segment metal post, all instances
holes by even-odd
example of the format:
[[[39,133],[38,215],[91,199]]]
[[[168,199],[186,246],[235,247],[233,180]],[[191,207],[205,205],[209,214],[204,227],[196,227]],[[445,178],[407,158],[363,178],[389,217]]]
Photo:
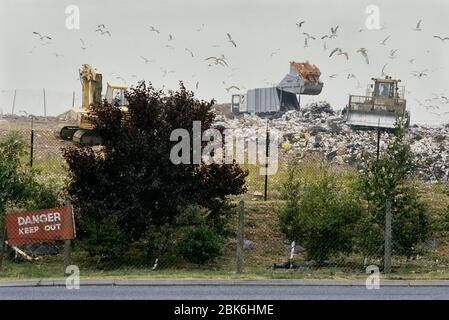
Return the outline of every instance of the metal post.
[[[385,229],[385,235],[384,262],[384,273],[389,274],[387,273],[391,273],[391,258],[392,236],[392,231],[391,226],[392,222],[391,201],[392,200],[387,200],[386,203]]]
[[[1,269],[3,264],[4,256],[6,249],[6,243],[5,245],[6,237],[6,220],[4,217],[4,222],[3,233],[1,236],[0,261],[0,271]]]
[[[46,95],[45,88],[43,88],[43,100],[44,106],[43,104],[44,108],[44,117],[46,117]]]
[[[15,111],[16,95],[16,91],[18,90],[14,90],[13,102],[12,109],[12,114],[13,116]]]
[[[34,119],[32,115],[31,118],[31,130],[30,147],[30,168],[34,167],[33,166],[34,148],[34,124],[33,126]]]
[[[75,100],[75,91],[73,91],[72,98],[72,108],[74,108]]]
[[[236,253],[237,257],[236,266],[236,273],[240,275],[243,271],[243,259],[244,229],[244,201],[240,199],[239,208],[238,220],[237,239],[237,248]]]
[[[379,126],[377,129],[377,146],[376,159],[379,160],[380,154],[380,140],[381,134]]]
[[[267,201],[267,197],[268,177],[268,170],[269,152],[269,130],[268,121],[267,119],[266,134],[266,158],[265,171],[265,175],[264,194],[264,201]]]
[[[71,274],[66,272],[68,266],[69,266],[72,264],[71,259],[71,253],[72,249],[71,244],[71,240],[65,240],[64,245],[64,274]]]

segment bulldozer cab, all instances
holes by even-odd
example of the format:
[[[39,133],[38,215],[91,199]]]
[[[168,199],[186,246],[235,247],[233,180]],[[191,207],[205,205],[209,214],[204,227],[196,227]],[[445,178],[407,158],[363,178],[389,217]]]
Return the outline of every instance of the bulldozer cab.
[[[401,80],[395,80],[388,76],[384,78],[372,78],[373,84],[369,85],[365,96],[350,95],[349,99],[349,103],[347,107],[347,124],[354,127],[363,128],[370,128],[370,127],[391,129],[395,127],[396,120],[399,118],[404,118],[407,126],[409,122],[409,114],[406,110],[406,101],[404,98],[404,88],[398,85]]]

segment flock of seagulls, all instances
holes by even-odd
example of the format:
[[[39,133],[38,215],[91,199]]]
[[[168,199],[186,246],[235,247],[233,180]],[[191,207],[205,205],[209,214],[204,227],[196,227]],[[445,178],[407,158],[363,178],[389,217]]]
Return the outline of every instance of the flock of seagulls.
[[[309,32],[303,31],[307,24],[306,20],[299,20],[295,24],[300,36],[304,36],[304,48],[308,48],[312,41],[323,40],[323,50],[326,52],[333,39],[338,38],[341,31],[339,25],[329,27],[331,32],[318,36],[313,35]],[[214,56],[210,56],[203,59],[208,67],[217,67],[230,68],[230,63],[223,53]],[[338,60],[340,56],[344,57],[346,61],[350,61],[350,52],[341,47],[330,47],[329,58]],[[33,35],[39,40],[41,46],[47,45],[53,41],[53,36],[41,32],[33,31]],[[369,48],[361,47],[355,51],[355,56],[359,56],[368,66],[370,63]],[[175,52],[177,42],[174,33],[166,33],[166,43],[162,45]],[[98,24],[94,31],[101,36],[112,37],[111,31],[107,28],[105,24]],[[238,48],[238,43],[228,31],[222,38],[233,48]],[[421,79],[429,75],[429,70],[412,70],[411,75],[417,79]],[[398,58],[398,49],[390,47],[387,59],[394,60]],[[411,29],[416,32],[423,32],[423,21],[421,18]],[[390,34],[377,44],[386,47],[390,46],[392,35]],[[147,30],[157,36],[162,34],[161,30],[152,24]],[[155,63],[155,60],[140,54],[139,58],[143,64]],[[360,81],[354,73],[346,73],[346,80],[355,79],[357,82],[357,87],[360,87]],[[175,73],[175,71],[160,67],[161,72],[163,77]],[[187,47],[184,47],[184,53],[192,58],[196,57],[194,51]],[[437,35],[432,36],[443,43],[449,40],[449,36]],[[240,87],[236,85],[227,85],[223,88],[228,92],[232,90],[240,90]],[[84,40],[80,37],[80,50],[86,51],[89,47]],[[389,63],[384,63],[381,72],[382,76],[386,76]],[[273,50],[268,54],[271,59],[282,50],[278,48]],[[449,102],[446,96],[440,94],[439,101],[448,104]],[[54,52],[55,58],[60,58],[64,57],[64,53]],[[201,32],[205,29],[205,25],[201,24],[195,31]],[[337,73],[327,76],[331,79],[335,79],[341,73]],[[410,64],[414,64],[416,57],[407,60]],[[116,79],[126,82],[124,78],[116,75]],[[199,82],[196,80],[195,89],[199,89]],[[221,47],[217,43],[211,46],[215,48]],[[32,53],[36,46],[27,53]],[[381,29],[386,29],[384,24]],[[363,32],[362,28],[359,32]],[[438,101],[434,99],[433,102]]]

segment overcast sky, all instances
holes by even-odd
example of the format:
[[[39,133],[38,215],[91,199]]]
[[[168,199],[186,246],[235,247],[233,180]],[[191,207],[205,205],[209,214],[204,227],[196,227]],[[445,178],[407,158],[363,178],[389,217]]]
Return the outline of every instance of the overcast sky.
[[[413,1],[408,0],[368,1],[352,0],[342,1],[320,0],[309,1],[241,0],[214,1],[208,0],[187,1],[183,0],[122,1],[92,0],[71,1],[51,0],[0,0],[0,37],[2,45],[0,52],[0,108],[4,114],[11,112],[13,93],[17,88],[16,109],[36,114],[43,114],[42,88],[46,88],[48,113],[54,115],[62,113],[71,107],[73,90],[77,94],[76,105],[80,104],[80,87],[78,71],[82,64],[89,63],[102,72],[104,81],[133,84],[142,79],[152,82],[155,86],[176,89],[180,79],[202,99],[216,99],[220,103],[230,102],[230,94],[257,87],[267,87],[279,82],[289,70],[289,61],[310,61],[321,69],[324,88],[320,96],[302,96],[302,104],[309,101],[326,100],[336,109],[344,107],[348,100],[348,94],[363,94],[372,76],[380,76],[382,67],[387,63],[386,73],[401,80],[408,91],[406,95],[414,123],[436,123],[449,120],[449,105],[437,99],[425,101],[439,95],[449,96],[449,41],[442,42],[432,36],[449,36],[449,0]],[[365,26],[368,5],[378,5],[382,30],[368,30]],[[67,5],[77,5],[80,10],[80,30],[66,29]],[[209,67],[205,57],[221,55],[226,57],[229,67],[215,66]],[[338,37],[326,42],[327,50],[323,49],[324,42],[319,38],[339,24]],[[349,53],[349,61],[343,56],[329,57],[331,50],[338,46]],[[356,50],[362,47],[367,49],[370,61],[368,65]],[[97,24],[104,24],[112,36],[95,32]],[[48,44],[32,33],[34,30],[53,38]],[[316,37],[305,49],[303,31]],[[427,75],[419,79],[411,73],[424,70]],[[225,87],[237,85],[242,90],[226,92]],[[228,31],[238,45],[236,49],[227,39]],[[361,86],[357,87],[357,79],[347,79],[348,72],[356,75]],[[299,32],[295,24],[302,20],[306,21]],[[395,60],[388,57],[392,49],[397,49]],[[413,30],[420,18],[422,31]],[[160,30],[160,34],[150,31],[150,25]],[[379,43],[390,35],[385,47]],[[87,49],[81,50],[81,37]],[[427,110],[423,105],[440,107]],[[145,63],[141,56],[154,61]],[[185,48],[193,51],[193,58]],[[328,77],[333,74],[338,74],[334,79]],[[197,81],[200,88],[194,89]],[[414,64],[408,61],[414,57]],[[169,34],[174,37],[169,41]]]

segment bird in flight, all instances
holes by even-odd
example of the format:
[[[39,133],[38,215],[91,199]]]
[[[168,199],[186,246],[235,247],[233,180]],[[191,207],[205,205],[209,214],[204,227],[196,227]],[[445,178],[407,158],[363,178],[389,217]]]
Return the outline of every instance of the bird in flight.
[[[100,24],[96,26],[98,27],[96,28],[101,29],[105,29],[106,28],[104,24]]]
[[[339,25],[338,25],[334,28],[331,27],[331,33],[330,38],[336,38],[337,36],[337,31],[339,27]]]
[[[54,53],[56,57],[64,57],[64,55],[59,53]]]
[[[422,71],[416,71],[412,72],[412,75],[418,78],[419,79],[421,79],[423,77],[429,75],[426,73],[427,69],[426,69]]]
[[[205,26],[206,25],[202,24],[201,25],[197,30],[197,32],[199,32],[203,30]]]
[[[38,36],[40,40],[49,39],[47,40],[52,40],[52,38],[50,36],[41,34],[41,33],[34,31],[32,33]]]
[[[150,62],[154,62],[154,60],[149,59],[143,56],[140,56],[140,58],[144,60],[145,64],[149,63]]]
[[[185,47],[185,51],[186,51],[192,56],[190,57],[194,57],[194,55],[192,51],[190,49],[186,48]]]
[[[298,26],[298,30],[299,32],[302,26],[305,22],[305,20],[303,20],[297,23],[296,24],[297,28]]]
[[[417,58],[413,58],[407,61],[410,63],[413,64],[416,59]]]
[[[341,48],[336,48],[330,53],[329,57],[332,57],[336,52],[338,56],[339,55],[345,55],[346,59],[349,60],[349,56],[347,52],[343,52]]]
[[[381,76],[386,76],[385,70],[388,64],[387,62],[386,64],[384,64],[383,68],[382,66],[382,71],[380,72],[382,72]]]
[[[309,39],[316,40],[316,38],[312,36],[308,33],[303,33],[306,37],[305,36],[305,41],[304,48],[307,48],[308,46],[308,41]]]
[[[170,50],[175,50],[175,48],[171,45],[165,45],[165,47],[172,49]]]
[[[281,50],[279,48],[274,51],[270,53],[270,58],[271,58]]]
[[[231,33],[227,33],[227,36],[229,40],[227,41],[231,43],[232,43],[234,47],[238,47],[237,46],[234,40],[233,40],[231,35],[229,34]]]
[[[386,45],[387,40],[392,36],[390,35],[386,37],[380,44],[382,45]]]
[[[228,92],[234,89],[236,90],[240,90],[240,88],[234,85],[231,86],[224,89]]]
[[[80,39],[81,45],[81,49],[84,50],[88,49],[87,48],[85,45],[85,43],[83,39],[81,37]]]
[[[397,53],[398,49],[393,49],[390,51],[389,57],[390,59],[394,59],[398,56],[396,56],[396,51]]]
[[[434,35],[433,37],[438,39],[442,41],[443,42],[447,40],[449,40],[449,37],[445,37]]]
[[[227,67],[228,65],[224,56],[220,57],[219,57],[212,56],[205,59],[207,61],[213,61],[215,64],[216,65],[226,66]]]
[[[357,52],[361,53],[363,57],[364,57],[367,64],[369,64],[369,60],[367,52],[367,49],[365,48],[361,48],[356,51]]]
[[[160,34],[160,31],[153,26],[150,26],[150,32],[154,32],[158,34]]]
[[[422,31],[421,27],[422,19],[420,19],[417,23],[415,28],[413,29],[416,31]]]
[[[172,35],[173,34],[169,34],[169,36],[168,41],[172,41],[174,39]]]

